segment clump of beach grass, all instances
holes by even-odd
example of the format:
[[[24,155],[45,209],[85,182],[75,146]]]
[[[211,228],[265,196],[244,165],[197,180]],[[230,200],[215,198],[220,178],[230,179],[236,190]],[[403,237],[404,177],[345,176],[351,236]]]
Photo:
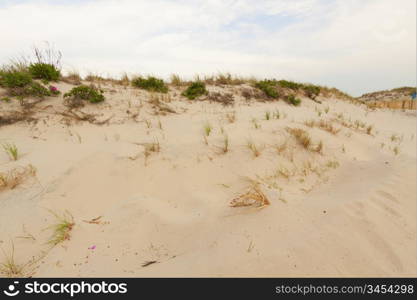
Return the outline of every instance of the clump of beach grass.
[[[338,167],[339,167],[339,162],[334,160],[331,160],[327,162],[326,165],[327,168],[334,168],[334,169]]]
[[[226,134],[223,136],[222,145],[220,148],[222,154],[225,154],[230,151],[229,150],[230,143],[229,136]]]
[[[324,145],[322,141],[319,141],[319,142],[314,149],[314,151],[321,154],[323,153],[323,149]]]
[[[52,230],[52,235],[48,242],[49,245],[55,246],[65,241],[70,239],[70,233],[75,225],[73,217],[68,211],[63,212],[61,215],[51,210],[48,211],[56,218],[56,223],[47,228]]]
[[[259,182],[252,179],[248,179],[250,185],[246,189],[246,191],[240,194],[231,201],[230,204],[231,207],[246,207],[250,206],[260,208],[270,205],[270,202],[268,198],[262,190]]]
[[[272,117],[275,119],[280,119],[281,115],[279,110],[277,110],[274,112],[273,113]]]
[[[255,129],[260,129],[261,126],[259,124],[256,118],[253,118],[252,121],[253,125]]]
[[[368,125],[366,129],[366,133],[369,135],[372,135],[373,125]]]
[[[312,145],[312,141],[310,136],[308,132],[303,129],[299,128],[291,128],[287,127],[287,131],[291,134],[304,149],[309,150],[311,145]]]
[[[172,74],[170,77],[170,83],[174,86],[175,86],[179,87],[184,85],[184,82],[178,74]]]
[[[326,131],[334,135],[335,135],[340,132],[340,128],[338,128],[334,127],[332,123],[329,121],[321,120],[317,121],[313,120],[308,120],[304,122],[304,126],[305,125],[309,127],[316,127]]]
[[[3,143],[2,146],[4,150],[12,160],[16,161],[18,159],[19,153],[17,146],[13,143]]]
[[[212,130],[212,127],[210,123],[208,121],[204,126],[203,128],[205,136],[208,137],[210,134]]]
[[[12,242],[12,248],[10,252],[11,253],[6,253],[2,247],[2,251],[4,256],[4,261],[0,262],[0,274],[2,274],[10,278],[23,277],[23,272],[25,265],[22,265],[16,262],[14,255],[15,250],[14,249],[14,245]]]
[[[255,158],[260,156],[261,152],[253,141],[249,140],[248,139],[247,146],[248,148],[251,152]]]
[[[13,189],[25,181],[30,177],[32,177],[36,175],[36,168],[29,164],[28,166],[24,167],[17,167],[11,170],[4,172],[0,172],[0,191],[7,189]]]
[[[236,112],[234,111],[226,114],[226,119],[227,119],[229,123],[234,123],[236,120]]]
[[[161,148],[158,139],[155,139],[155,142],[147,143],[143,143],[144,149],[145,165],[147,165],[147,161],[149,157],[152,153],[156,153],[160,152]]]

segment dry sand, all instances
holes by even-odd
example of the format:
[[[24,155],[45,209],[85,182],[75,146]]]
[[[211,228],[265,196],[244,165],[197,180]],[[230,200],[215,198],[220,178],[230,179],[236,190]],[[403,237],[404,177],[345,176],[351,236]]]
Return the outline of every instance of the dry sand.
[[[102,126],[67,119],[56,112],[64,111],[61,97],[47,99],[37,105],[36,122],[23,122],[0,127],[0,142],[16,143],[21,154],[17,161],[11,161],[5,152],[0,151],[0,172],[31,164],[37,169],[37,175],[13,189],[0,191],[0,245],[4,252],[0,254],[0,261],[14,250],[14,259],[17,264],[25,264],[24,275],[39,277],[192,276],[416,276],[416,117],[414,112],[385,110],[369,110],[365,106],[329,98],[320,104],[304,98],[300,107],[293,107],[282,101],[273,102],[245,101],[240,95],[239,86],[225,87],[208,86],[209,90],[227,91],[235,95],[235,105],[226,107],[206,101],[187,101],[179,98],[180,90],[171,89],[169,106],[178,113],[156,116],[148,101],[149,94],[139,89],[105,86],[106,102],[95,105],[88,104],[80,110],[100,114],[98,120],[107,121]],[[230,201],[246,191],[249,177],[257,182],[271,204],[264,207],[230,207]],[[75,223],[69,239],[51,248],[48,244],[56,218],[50,211],[61,214],[67,211],[72,215]],[[288,132],[287,127],[308,130],[315,148],[321,140],[324,148],[321,154],[304,149]],[[332,134],[320,128],[305,126],[304,120],[330,120],[339,133]],[[153,152],[145,159],[146,144],[158,141],[160,152]],[[0,102],[0,111],[18,109],[19,104]],[[203,127],[209,121],[212,130],[205,145]],[[247,145],[249,140],[256,145],[260,155],[255,157]],[[222,154],[226,134],[229,140],[229,151]],[[232,124],[225,115],[233,111],[236,119]],[[73,86],[63,83],[57,86],[65,92]],[[96,225],[85,222],[101,216]],[[272,116],[277,110],[281,113],[279,120]],[[266,111],[271,112],[271,120],[265,120]],[[367,125],[372,125],[371,135],[366,132]]]

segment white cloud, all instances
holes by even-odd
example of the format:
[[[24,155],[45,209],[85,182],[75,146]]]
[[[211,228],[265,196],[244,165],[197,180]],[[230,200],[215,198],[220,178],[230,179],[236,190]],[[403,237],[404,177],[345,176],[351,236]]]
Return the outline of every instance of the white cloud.
[[[1,34],[0,61],[4,62],[23,51],[29,51],[32,45],[48,41],[63,51],[65,68],[75,68],[83,72],[89,71],[117,75],[124,71],[135,73],[149,73],[167,76],[173,72],[188,76],[198,73],[214,73],[221,71],[264,77],[281,77],[336,86],[355,95],[372,90],[390,88],[402,85],[416,85],[416,4],[414,0],[331,0],[265,0],[261,1],[239,0],[223,0],[133,1],[129,0],[77,1],[34,1],[9,2],[0,6],[0,25],[3,29]]]

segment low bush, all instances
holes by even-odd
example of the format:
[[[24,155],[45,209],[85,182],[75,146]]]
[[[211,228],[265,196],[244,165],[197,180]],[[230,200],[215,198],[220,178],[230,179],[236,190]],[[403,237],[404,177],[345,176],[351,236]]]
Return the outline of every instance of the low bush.
[[[136,87],[150,91],[155,92],[167,93],[168,89],[163,80],[161,79],[155,78],[157,77],[148,76],[147,78],[139,77],[134,78],[131,83],[132,83],[132,86]]]
[[[195,99],[203,95],[207,95],[208,93],[208,91],[207,91],[204,83],[200,81],[196,81],[196,82],[191,83],[191,85],[181,94],[191,100]]]
[[[75,87],[68,92],[64,94],[64,98],[66,98],[68,102],[66,103],[70,105],[70,106],[76,102],[80,100],[85,100],[90,102],[91,103],[96,103],[104,101],[105,99],[103,92],[96,87],[94,86],[81,85],[76,87]]]
[[[51,96],[51,95],[50,91],[41,84],[37,82],[33,81],[32,82],[23,87],[18,87],[10,88],[8,89],[8,93],[10,96],[14,96],[18,97],[23,98],[30,96],[38,98],[43,98],[47,96]]]
[[[315,85],[305,85],[303,88],[305,92],[309,98],[314,99],[320,94],[320,87]]]
[[[281,87],[286,88],[288,88],[293,90],[297,90],[301,88],[302,88],[303,85],[299,83],[291,81],[283,80],[279,80],[278,83]]]
[[[297,98],[293,95],[291,94],[292,95],[288,95],[286,101],[291,104],[295,106],[296,106],[300,105],[301,101],[301,99]]]
[[[7,71],[2,71],[0,74],[0,85],[7,88],[13,88],[24,87],[31,83],[32,82],[32,78],[30,74],[26,72],[22,71],[10,70],[5,70]]]
[[[267,97],[276,99],[279,98],[279,94],[277,89],[276,86],[276,81],[274,80],[264,80],[257,82],[255,85],[255,87],[263,91],[264,93]]]
[[[34,63],[30,64],[28,69],[30,74],[31,74],[34,79],[42,79],[48,81],[57,81],[60,79],[61,75],[60,70],[55,66],[51,64],[38,62],[39,63]]]

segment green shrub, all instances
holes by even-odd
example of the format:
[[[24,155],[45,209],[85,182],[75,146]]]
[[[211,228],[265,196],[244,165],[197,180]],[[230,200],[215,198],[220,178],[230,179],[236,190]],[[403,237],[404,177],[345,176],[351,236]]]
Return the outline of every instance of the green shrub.
[[[34,81],[26,87],[25,88],[25,95],[28,96],[32,96],[40,98],[42,98],[46,96],[51,96],[51,94],[49,90],[45,87],[39,83]]]
[[[311,85],[305,85],[304,88],[303,88],[309,98],[314,99],[318,96],[320,92],[320,88],[319,86]]]
[[[12,70],[8,70],[6,71],[2,71],[0,74],[0,85],[7,88],[11,88],[24,87],[32,82],[32,78],[29,73],[21,71]]]
[[[191,83],[191,85],[181,94],[191,100],[195,99],[200,96],[209,94],[208,93],[208,91],[207,91],[204,83],[200,81],[196,81],[196,82]]]
[[[90,102],[91,103],[96,103],[101,102],[105,100],[105,98],[102,91],[97,88],[93,86],[80,85],[80,86],[75,87],[68,92],[64,94],[64,98],[66,98],[74,100],[86,100]]]
[[[297,90],[301,88],[302,88],[303,85],[299,83],[291,81],[283,80],[279,80],[278,83],[281,87],[286,88],[288,88],[293,90]]]
[[[6,96],[5,96],[1,98],[0,99],[0,100],[6,102],[10,102],[11,100],[12,99]]]
[[[18,87],[10,88],[8,89],[8,93],[10,96],[14,96],[18,97],[23,98],[30,96],[39,98],[43,98],[47,96],[51,96],[51,95],[50,91],[41,84],[35,81],[34,81],[23,87]]]
[[[255,87],[263,91],[268,97],[273,98],[279,98],[279,94],[276,87],[276,81],[274,80],[264,80],[257,82],[255,85]]]
[[[133,79],[132,82],[132,86],[136,87],[150,91],[155,92],[167,93],[168,89],[163,80],[150,76],[146,77],[148,78],[138,77]]]
[[[297,98],[293,95],[291,94],[292,95],[288,95],[286,101],[287,99],[287,102],[295,106],[296,106],[300,105],[301,101],[301,99]]]
[[[32,76],[36,79],[40,79],[48,81],[57,81],[60,79],[61,75],[60,70],[55,66],[51,64],[43,63],[31,63],[29,67],[29,71]]]

